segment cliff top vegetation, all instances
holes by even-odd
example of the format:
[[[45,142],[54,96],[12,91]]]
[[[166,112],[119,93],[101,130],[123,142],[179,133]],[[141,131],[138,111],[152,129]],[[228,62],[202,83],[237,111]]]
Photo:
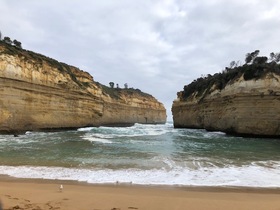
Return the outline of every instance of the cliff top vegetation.
[[[139,96],[151,99],[154,98],[153,96],[147,93],[142,92],[140,89],[128,88],[127,87],[123,88],[116,87],[116,88],[111,86],[109,87],[100,83],[97,82],[97,85],[102,88],[103,91],[111,97],[116,99],[120,99],[121,95],[130,95]]]
[[[268,72],[272,72],[276,74],[280,75],[280,53],[270,53],[270,57],[263,56],[259,56],[259,50],[253,51],[255,52],[247,53],[245,59],[245,64],[241,65],[239,60],[238,62],[232,61],[229,66],[224,69],[221,73],[217,73],[213,75],[209,74],[207,76],[201,77],[195,80],[189,84],[184,86],[184,90],[177,93],[178,98],[181,100],[186,100],[190,97],[195,95],[197,97],[202,97],[210,93],[210,89],[220,90],[224,89],[226,85],[232,83],[241,77],[243,77],[245,81],[251,80],[255,79],[256,80],[263,78]]]
[[[75,72],[72,71],[71,68],[74,68],[84,73],[87,73],[73,66],[71,66],[62,62],[60,62],[54,59],[38,53],[24,49],[22,47],[20,42],[16,40],[12,41],[9,37],[4,37],[4,39],[1,39],[1,35],[0,36],[0,49],[2,53],[11,55],[15,55],[27,61],[33,60],[37,63],[41,64],[44,62],[43,61],[47,63],[51,66],[57,69],[61,72],[67,74],[69,74],[72,80],[79,85],[82,89],[86,89],[89,85],[89,83],[87,82],[80,82],[77,78]],[[111,97],[116,99],[120,98],[122,94],[131,95],[138,95],[144,97],[150,98],[154,98],[154,97],[146,93],[145,93],[138,89],[131,88],[127,88],[127,86],[124,87],[126,88],[118,88],[120,87],[115,88],[109,87],[97,82],[93,81],[91,82],[101,88],[103,92],[107,94]],[[0,33],[1,34],[1,30]]]
[[[11,55],[15,55],[22,59],[26,61],[32,61],[36,63],[42,65],[44,61],[46,63],[52,67],[57,69],[62,73],[69,74],[72,80],[82,88],[86,88],[84,84],[77,79],[75,72],[72,71],[71,68],[75,68],[79,70],[81,72],[85,73],[85,72],[73,66],[58,61],[54,59],[38,53],[24,49],[13,44],[9,42],[5,41],[5,39],[1,40],[0,41],[0,47],[2,46],[3,48],[2,53],[8,54]]]

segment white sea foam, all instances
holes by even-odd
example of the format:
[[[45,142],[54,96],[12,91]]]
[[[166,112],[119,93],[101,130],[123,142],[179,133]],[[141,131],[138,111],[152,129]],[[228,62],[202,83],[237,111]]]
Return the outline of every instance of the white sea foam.
[[[77,129],[79,131],[92,131],[90,130],[94,129],[94,127],[86,127]]]
[[[15,137],[11,135],[6,135],[8,136],[2,135],[0,135],[0,143],[3,143],[11,145],[14,144],[28,144],[36,141],[36,140],[29,138],[28,139],[26,135],[21,135],[17,137]],[[30,134],[29,134],[27,135],[32,135]]]
[[[173,132],[176,130],[169,130],[166,128],[172,128],[172,124],[157,125],[153,125],[135,124],[134,126],[130,127],[106,127],[100,126],[102,127],[97,127],[79,128],[78,131],[88,132],[92,132],[96,136],[102,138],[114,138],[127,137],[148,136],[154,136],[163,135],[167,133],[168,132]]]
[[[273,168],[262,167],[258,165],[252,165],[240,167],[234,167],[220,168],[214,167],[202,168],[195,170],[184,168],[174,168],[171,170],[138,170],[134,169],[124,170],[98,169],[82,169],[72,168],[50,167],[42,167],[20,166],[16,167],[12,166],[0,166],[0,173],[8,175],[13,177],[28,178],[58,179],[63,180],[71,180],[84,181],[90,183],[130,183],[144,185],[168,185],[191,186],[225,186],[260,187],[267,187],[280,188],[280,163],[277,162],[271,163],[275,167]]]
[[[220,136],[224,136],[227,135],[223,132],[206,132],[206,134],[205,132],[203,136],[207,138],[216,137]]]
[[[34,134],[30,131],[26,131],[25,134],[27,135],[31,135]]]
[[[131,183],[145,185],[169,185],[192,186],[236,186],[259,187],[280,187],[280,164],[279,157],[277,148],[278,144],[271,144],[266,141],[241,141],[235,138],[229,143],[230,138],[219,132],[208,133],[204,130],[174,129],[171,123],[163,125],[143,125],[139,124],[126,128],[116,128],[100,127],[82,128],[77,131],[54,133],[45,133],[35,132],[28,135],[23,135],[16,138],[12,136],[0,136],[1,161],[7,165],[22,164],[45,164],[45,160],[53,156],[52,149],[46,150],[44,145],[48,148],[55,148],[55,152],[61,158],[51,159],[54,165],[74,165],[78,168],[28,166],[0,166],[0,173],[16,177],[70,180],[84,181],[91,183]],[[26,157],[30,162],[25,161],[18,163],[19,157]],[[266,148],[267,153],[260,153],[259,148]],[[81,141],[91,141],[92,145],[85,144]],[[109,150],[105,150],[104,144],[108,144]],[[33,161],[35,157],[40,157],[37,162]],[[252,146],[255,150],[249,150]],[[27,156],[16,156],[19,154]]]
[[[107,139],[99,138],[92,136],[85,136],[82,138],[91,142],[97,142],[106,144],[110,144],[113,143],[113,142]]]
[[[0,136],[0,142],[6,142],[10,140],[8,137],[9,136],[1,135]]]

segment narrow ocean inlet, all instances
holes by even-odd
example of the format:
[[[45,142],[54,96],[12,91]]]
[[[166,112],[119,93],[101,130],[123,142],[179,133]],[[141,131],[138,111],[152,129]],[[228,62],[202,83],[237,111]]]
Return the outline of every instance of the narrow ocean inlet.
[[[147,125],[137,124],[131,127],[123,128],[110,128],[106,127],[92,128],[82,128],[75,131],[51,132],[29,132],[18,137],[7,135],[0,135],[0,174],[14,177],[71,180],[84,181],[90,183],[128,183],[144,185],[211,186],[261,187],[280,188],[280,141],[276,139],[268,139],[233,137],[219,132],[208,132],[204,130],[182,129],[175,129],[170,121],[164,125]]]

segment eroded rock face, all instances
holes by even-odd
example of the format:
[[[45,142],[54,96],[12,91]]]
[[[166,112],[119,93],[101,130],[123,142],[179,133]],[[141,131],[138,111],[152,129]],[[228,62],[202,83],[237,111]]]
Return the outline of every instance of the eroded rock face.
[[[19,49],[0,42],[0,133],[10,133],[21,132],[29,130],[52,129],[75,128],[89,126],[112,125],[127,125],[137,123],[166,123],[166,111],[163,105],[153,97],[140,91],[119,89],[119,90],[107,88],[93,81],[93,77],[86,72],[82,71],[75,67],[67,65],[41,55],[31,52]]]
[[[173,102],[172,110],[174,123],[174,127],[189,128],[202,128],[214,131],[222,131],[227,133],[246,136],[247,135],[275,137],[280,137],[280,77],[272,73],[268,73],[264,78],[256,80],[244,81],[243,77],[240,78],[232,84],[228,85],[221,91],[216,90],[202,98],[192,97],[185,101],[177,99]]]

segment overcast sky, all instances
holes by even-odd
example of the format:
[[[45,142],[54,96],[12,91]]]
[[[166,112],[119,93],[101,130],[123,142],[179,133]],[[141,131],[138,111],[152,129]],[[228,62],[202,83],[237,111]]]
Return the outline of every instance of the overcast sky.
[[[168,120],[172,119],[170,108],[177,92],[182,90],[184,86],[202,75],[211,74],[222,71],[232,61],[244,61],[246,53],[259,49],[261,55],[268,56],[270,52],[280,52],[280,0],[154,0],[33,0],[0,0],[0,30],[3,36],[8,36],[12,39],[16,39],[22,42],[22,47],[48,56],[65,63],[76,66],[92,75],[94,80],[107,85],[112,81],[122,86],[127,82],[129,87],[138,88],[143,91],[151,94],[164,104],[167,110]]]

